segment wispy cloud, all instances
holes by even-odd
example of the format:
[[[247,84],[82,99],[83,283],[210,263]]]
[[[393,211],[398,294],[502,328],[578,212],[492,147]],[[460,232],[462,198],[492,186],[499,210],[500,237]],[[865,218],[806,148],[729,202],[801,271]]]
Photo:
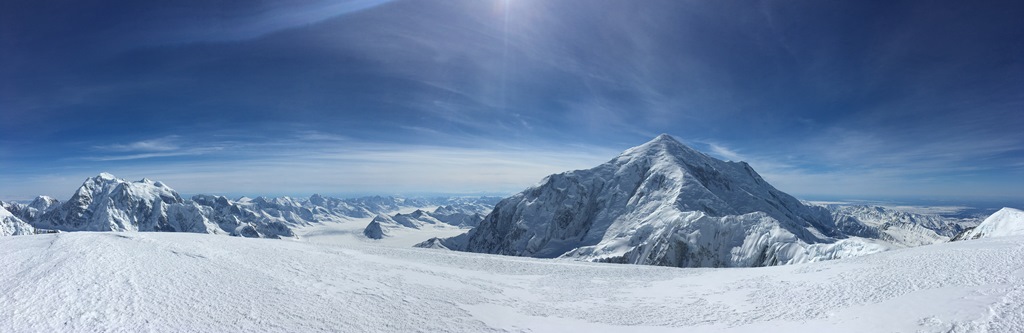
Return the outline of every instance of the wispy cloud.
[[[271,4],[254,11],[236,13],[214,17],[207,17],[208,13],[202,13],[191,18],[192,24],[186,25],[176,22],[174,30],[164,31],[157,41],[165,43],[212,42],[238,41],[256,38],[271,33],[287,29],[306,26],[344,15],[368,9],[388,3],[393,0],[349,0],[331,1],[320,0],[316,1],[292,2],[267,2]]]
[[[180,137],[176,135],[172,135],[159,138],[144,140],[121,144],[98,145],[93,147],[96,150],[110,152],[158,152],[179,150],[181,148],[178,144]]]
[[[2,195],[15,198],[23,198],[41,194],[60,196],[73,190],[85,178],[106,171],[127,179],[147,178],[160,180],[185,193],[211,193],[256,195],[267,194],[307,195],[314,193],[342,193],[393,194],[430,192],[437,193],[513,193],[538,182],[546,175],[576,169],[588,168],[606,161],[617,154],[617,150],[574,144],[537,146],[516,145],[510,142],[476,142],[473,147],[370,142],[313,131],[300,131],[272,140],[245,142],[234,140],[212,141],[208,138],[188,140],[179,137],[173,140],[178,150],[170,150],[88,158],[85,163],[68,165],[30,177],[0,176],[0,182],[5,184]],[[139,141],[115,146],[153,147]],[[195,144],[192,140],[214,148],[191,147]],[[181,157],[168,160],[156,157]],[[190,158],[194,155],[205,155],[200,158]],[[122,162],[136,160],[129,164]]]
[[[218,144],[202,144],[194,142],[185,143],[179,135],[172,135],[164,137],[124,143],[119,143],[93,146],[93,150],[99,152],[100,156],[85,156],[81,159],[93,161],[118,161],[135,160],[166,157],[201,155],[223,150],[225,146]]]

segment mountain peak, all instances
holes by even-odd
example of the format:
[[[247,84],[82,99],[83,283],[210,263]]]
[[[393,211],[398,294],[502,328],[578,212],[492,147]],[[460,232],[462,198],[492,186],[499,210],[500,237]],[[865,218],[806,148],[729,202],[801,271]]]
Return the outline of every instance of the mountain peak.
[[[677,140],[670,135],[666,133],[662,133],[655,137],[651,142],[665,141],[676,142],[674,143],[679,143]]]
[[[653,139],[639,146],[634,147],[627,150],[620,155],[620,158],[625,158],[630,159],[643,156],[645,157],[662,156],[673,156],[685,160],[704,159],[708,156],[684,144],[667,134],[661,134]]]
[[[100,174],[95,177],[93,177],[94,179],[103,180],[113,180],[117,179],[113,174],[105,172],[101,172]]]
[[[657,136],[653,139],[644,144],[637,147],[638,148],[643,148],[647,150],[654,148],[661,149],[677,149],[682,148],[688,150],[693,150],[670,135],[664,133]]]
[[[587,170],[576,170],[549,176],[539,184],[504,200],[455,247],[466,251],[537,257],[567,257],[601,261],[689,267],[708,266],[757,266],[804,260],[795,248],[811,249],[813,244],[835,241],[831,235],[838,235],[827,216],[769,185],[749,165],[719,160],[689,147],[667,134],[662,134],[639,146],[631,148],[608,162]]]

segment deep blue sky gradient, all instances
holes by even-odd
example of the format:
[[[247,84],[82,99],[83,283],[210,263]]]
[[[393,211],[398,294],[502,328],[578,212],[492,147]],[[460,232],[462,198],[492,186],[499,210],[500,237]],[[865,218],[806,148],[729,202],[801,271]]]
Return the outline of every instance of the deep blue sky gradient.
[[[1018,1],[605,1],[601,0],[417,1],[35,1],[5,0],[0,5],[0,199],[25,199],[42,193],[64,198],[86,177],[106,170],[124,177],[161,179],[182,192],[239,194],[382,193],[509,193],[531,185],[548,173],[595,165],[665,132],[701,150],[725,159],[748,161],[776,187],[803,198],[910,198],[1024,201],[1024,3]]]

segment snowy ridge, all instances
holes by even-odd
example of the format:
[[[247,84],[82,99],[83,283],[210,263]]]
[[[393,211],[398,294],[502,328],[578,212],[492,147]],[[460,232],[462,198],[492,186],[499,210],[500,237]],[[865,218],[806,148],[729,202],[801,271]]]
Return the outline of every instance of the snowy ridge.
[[[664,134],[643,145],[629,149],[614,159],[593,169],[579,170],[548,176],[537,185],[500,202],[479,226],[465,236],[436,241],[445,247],[462,251],[546,258],[567,257],[585,260],[686,267],[759,266],[794,263],[859,255],[887,250],[889,245],[852,236],[845,231],[851,227],[868,228],[862,224],[841,226],[836,224],[829,211],[821,207],[808,206],[771,186],[746,163],[721,161],[694,150]]]
[[[965,231],[953,239],[956,240],[966,240],[984,238],[1000,237],[1019,236],[1024,236],[1024,211],[1008,207],[1004,207],[987,218],[980,224],[976,227]]]

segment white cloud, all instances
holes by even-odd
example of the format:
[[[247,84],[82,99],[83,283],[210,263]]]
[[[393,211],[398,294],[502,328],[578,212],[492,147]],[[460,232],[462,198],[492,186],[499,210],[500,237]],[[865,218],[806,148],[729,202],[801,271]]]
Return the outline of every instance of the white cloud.
[[[154,139],[137,141],[125,144],[117,144],[101,145],[93,147],[96,150],[106,152],[157,152],[172,151],[180,149],[180,147],[177,142],[179,140],[179,136],[173,135]]]

